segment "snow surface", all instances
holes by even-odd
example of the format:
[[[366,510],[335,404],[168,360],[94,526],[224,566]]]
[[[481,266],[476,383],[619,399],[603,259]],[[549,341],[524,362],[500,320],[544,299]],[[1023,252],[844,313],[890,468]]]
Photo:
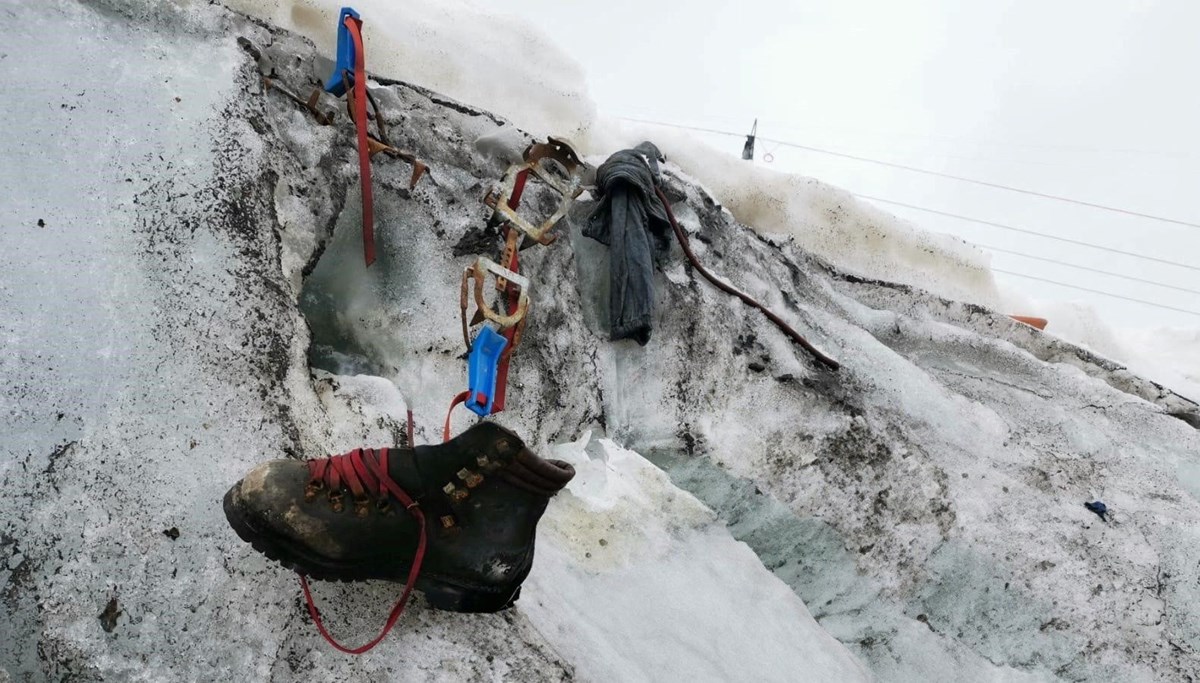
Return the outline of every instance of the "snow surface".
[[[364,19],[363,37],[370,71],[423,86],[462,101],[498,113],[540,136],[555,134],[570,136],[590,126],[596,108],[583,89],[585,78],[579,66],[559,49],[552,38],[510,15],[496,11],[484,3],[467,0],[396,2],[389,0],[359,0],[351,4]],[[343,2],[326,0],[227,0],[226,5],[312,39],[322,55],[335,55],[337,18]]]
[[[1110,356],[1127,364],[1133,371],[1160,382],[1192,400],[1200,402],[1200,328],[1166,328],[1138,329],[1118,328],[1113,331],[1121,349]]]
[[[539,450],[577,462],[581,475],[552,504],[542,524],[534,571],[516,608],[500,615],[445,615],[416,600],[392,636],[368,657],[345,658],[323,645],[308,622],[292,577],[236,539],[220,514],[219,497],[242,473],[271,456],[307,457],[402,440],[404,412],[415,409],[418,442],[436,441],[443,409],[465,380],[457,318],[458,276],[477,243],[490,250],[479,198],[527,137],[492,114],[404,84],[372,86],[399,142],[433,165],[431,177],[409,193],[406,163],[375,163],[380,262],[362,269],[356,159],[349,126],[320,127],[284,97],[260,87],[255,63],[234,39],[251,40],[284,84],[301,91],[327,66],[308,42],[205,4],[153,11],[132,0],[79,4],[58,0],[37,6],[4,5],[4,89],[3,112],[21,131],[0,141],[0,167],[22,169],[23,192],[0,201],[0,337],[5,340],[0,521],[0,678],[100,680],[732,680],[856,680],[867,670],[880,680],[1182,680],[1200,673],[1200,408],[1106,359],[930,288],[988,286],[971,249],[928,261],[928,289],[822,259],[820,249],[771,225],[752,232],[702,188],[719,186],[690,167],[669,166],[677,212],[701,257],[722,276],[757,295],[845,365],[836,375],[822,371],[759,316],[698,280],[676,252],[656,282],[658,321],[649,346],[605,342],[607,252],[578,233],[582,204],[554,247],[525,251],[523,264],[535,280],[533,317],[512,369],[510,411],[498,416]],[[888,238],[918,246],[927,238],[858,205],[838,219],[837,191],[802,180],[780,183],[813,187],[809,200],[763,214],[843,226],[846,253]],[[396,585],[318,585],[318,598],[335,633],[356,642],[380,624]],[[277,6],[288,21],[316,23],[313,4]],[[65,41],[57,59],[34,62],[46,35]],[[1099,497],[1109,503],[1114,520],[1103,524],[1081,502]],[[110,631],[98,617],[114,599],[119,612]],[[25,74],[37,66],[44,75],[33,91]],[[531,186],[527,207],[550,199]]]
[[[1091,306],[1077,303],[1026,299],[1008,294],[1009,310],[1021,310],[1050,320],[1045,332],[1086,348],[1129,367],[1132,371],[1161,383],[1194,401],[1200,401],[1200,328],[1156,328],[1144,329],[1111,327],[1102,320]]]

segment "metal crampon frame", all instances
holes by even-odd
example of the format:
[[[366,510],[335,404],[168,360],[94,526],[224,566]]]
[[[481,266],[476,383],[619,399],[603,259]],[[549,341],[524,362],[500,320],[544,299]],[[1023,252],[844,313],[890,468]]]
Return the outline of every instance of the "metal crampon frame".
[[[519,343],[527,320],[531,297],[531,282],[519,273],[519,251],[535,243],[547,246],[557,240],[552,231],[584,189],[583,179],[586,166],[572,147],[564,140],[551,137],[546,142],[531,145],[523,155],[524,162],[509,167],[500,183],[488,191],[483,200],[493,211],[490,223],[499,225],[505,241],[499,264],[482,257],[464,271],[461,285],[460,302],[464,341],[470,352],[472,346],[470,328],[487,320],[496,325],[508,343],[498,364],[493,413],[503,410],[509,360],[514,347]],[[520,215],[517,210],[530,176],[559,193],[561,200],[553,214],[536,224]],[[503,314],[486,303],[484,282],[489,272],[495,277],[498,297],[504,309]],[[472,283],[476,310],[469,323],[467,316]]]

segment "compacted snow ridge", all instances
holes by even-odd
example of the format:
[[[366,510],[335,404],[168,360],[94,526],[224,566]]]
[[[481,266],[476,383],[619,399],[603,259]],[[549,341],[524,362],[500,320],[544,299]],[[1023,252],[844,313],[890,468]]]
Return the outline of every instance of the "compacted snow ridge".
[[[571,65],[549,46],[521,90],[484,79],[483,40],[539,41],[519,27],[488,33],[469,3],[403,2],[414,37],[387,33],[388,3],[364,2],[374,77],[370,86],[397,146],[414,151],[432,170],[411,192],[407,163],[378,157],[373,164],[379,261],[363,268],[355,133],[340,102],[322,100],[339,120],[324,127],[260,76],[305,95],[329,73],[334,4],[236,3],[255,19],[217,5],[54,0],[1,4],[2,167],[20,169],[21,190],[0,199],[0,380],[0,681],[76,680],[719,681],[1196,680],[1200,664],[1200,407],[1106,355],[1012,321],[977,248],[918,230],[815,180],[749,171],[677,136],[655,138],[668,157],[666,190],[699,258],[716,273],[761,300],[843,365],[836,373],[817,365],[764,318],[701,280],[675,246],[656,278],[656,325],[649,345],[607,341],[608,253],[579,232],[593,200],[582,196],[552,245],[522,252],[522,269],[534,282],[530,322],[513,361],[507,411],[494,417],[545,456],[572,461],[579,473],[542,519],[534,568],[516,607],[496,615],[435,612],[417,596],[391,636],[362,658],[340,655],[316,635],[293,575],[255,552],[227,527],[219,498],[248,469],[271,457],[310,457],[405,441],[406,411],[417,415],[416,442],[437,442],[445,407],[467,380],[457,310],[459,275],[476,255],[495,256],[500,245],[480,198],[535,137],[572,135],[593,162],[644,134],[596,121]],[[354,645],[375,635],[400,586],[316,582],[317,600],[333,633]],[[554,193],[531,183],[522,206],[535,211],[555,206]],[[1154,376],[1174,387],[1196,380],[1196,368],[1184,365]],[[48,36],[77,47],[43,61],[38,52]],[[1179,351],[1197,340],[1182,330],[1158,342]],[[1110,507],[1106,522],[1082,506],[1098,498]],[[475,418],[464,410],[453,418],[458,431]]]

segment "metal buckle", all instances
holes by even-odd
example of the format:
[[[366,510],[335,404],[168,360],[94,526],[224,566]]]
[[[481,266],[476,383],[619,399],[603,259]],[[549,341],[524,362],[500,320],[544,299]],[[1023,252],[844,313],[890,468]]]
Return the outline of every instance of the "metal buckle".
[[[529,306],[529,293],[530,283],[527,278],[497,264],[489,259],[481,257],[476,260],[474,265],[464,269],[460,289],[460,302],[465,338],[467,329],[466,314],[468,300],[469,282],[473,282],[474,296],[477,312],[503,329],[517,326],[523,323]],[[520,289],[517,306],[514,312],[506,314],[499,313],[488,304],[484,295],[484,283],[488,272],[498,278],[503,278],[508,286],[514,285]]]

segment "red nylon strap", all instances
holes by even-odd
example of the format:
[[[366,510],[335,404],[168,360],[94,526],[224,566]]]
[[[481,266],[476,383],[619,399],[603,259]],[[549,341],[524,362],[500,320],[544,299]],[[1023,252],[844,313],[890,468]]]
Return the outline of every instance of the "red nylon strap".
[[[455,407],[465,402],[470,396],[470,391],[464,391],[459,394],[452,400],[446,416],[444,427],[444,441],[449,441],[451,438],[451,416]]]
[[[492,413],[502,412],[505,408],[507,381],[511,357],[514,347],[513,341],[516,334],[516,326],[503,330],[502,335],[508,342],[498,365],[497,372],[496,387]],[[507,205],[514,210],[518,208],[525,188],[529,173],[527,169],[518,173],[515,180],[513,191]],[[508,311],[515,310],[519,300],[519,294],[514,286],[510,284],[508,288]],[[503,265],[511,271],[519,273],[519,263],[518,250],[513,250],[511,262]],[[506,230],[515,229],[510,226]]]
[[[368,135],[368,129],[365,60],[364,48],[361,33],[361,20],[348,16],[343,21],[353,39],[355,50],[354,81],[353,85],[354,115],[357,132],[362,198],[362,217],[364,252],[365,263],[368,267],[376,260],[373,227],[374,222]]]
[[[508,342],[498,364],[495,395],[492,413],[502,412],[505,407],[507,380],[511,358],[514,348],[513,341],[517,331],[517,325],[504,330],[501,334]],[[519,300],[519,293],[516,287],[510,283],[508,290],[508,311],[516,310]],[[511,262],[505,265],[508,269],[519,273],[519,250],[514,250]],[[514,197],[520,197],[514,192]],[[509,226],[509,230],[515,229]]]
[[[391,479],[388,473],[388,448],[382,448],[377,452],[371,449],[364,450],[358,449],[348,454],[321,461],[322,465],[313,469],[314,479],[318,476],[324,477],[326,472],[336,480],[340,472],[354,473],[348,482],[362,481],[373,493],[388,493],[403,505],[418,523],[420,530],[418,544],[402,595],[394,605],[384,626],[378,636],[362,646],[351,648],[338,643],[327,630],[315,605],[307,579],[302,573],[299,578],[310,615],[320,634],[335,649],[348,654],[361,654],[370,650],[383,640],[394,626],[403,612],[416,582],[425,556],[427,543],[427,532],[424,514],[410,496]]]
[[[516,210],[520,203],[523,192],[525,188],[529,173],[528,168],[519,172],[516,177],[514,183],[514,188],[508,202],[509,209]]]

